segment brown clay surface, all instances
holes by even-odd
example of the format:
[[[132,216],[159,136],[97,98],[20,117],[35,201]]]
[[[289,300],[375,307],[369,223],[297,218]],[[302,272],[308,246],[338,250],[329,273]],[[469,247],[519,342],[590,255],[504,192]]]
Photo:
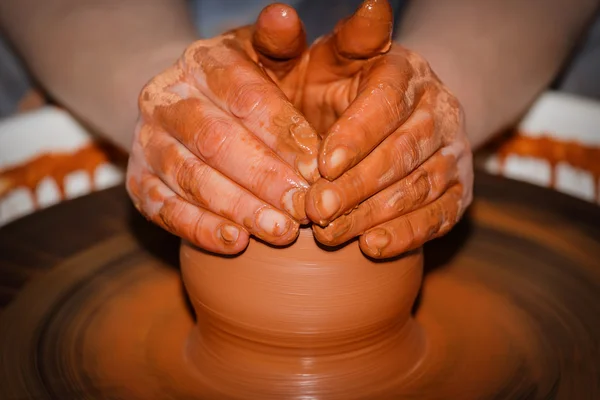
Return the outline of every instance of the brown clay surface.
[[[521,132],[516,132],[513,136],[507,138],[499,145],[496,153],[500,164],[500,168],[503,169],[505,164],[506,158],[512,155],[535,158],[547,161],[550,165],[551,176],[550,177],[550,187],[554,187],[556,182],[556,168],[559,163],[565,163],[570,165],[575,168],[589,172],[592,176],[596,193],[595,201],[600,201],[600,146],[585,145],[579,142],[572,140],[561,140],[550,135],[544,135],[537,137],[531,137]]]
[[[89,176],[93,191],[95,170],[103,163],[123,161],[123,156],[117,149],[104,142],[93,142],[73,152],[53,152],[43,153],[18,165],[11,166],[0,170],[0,200],[13,190],[22,188],[28,191],[34,204],[37,209],[37,198],[35,192],[40,182],[46,178],[51,178],[56,182],[60,195],[61,200],[65,199],[64,185],[66,176],[74,171],[83,170]]]
[[[0,229],[0,265],[3,299],[8,305],[0,316],[0,399],[40,398],[207,399],[243,398],[248,399],[597,399],[600,393],[600,210],[586,203],[530,185],[478,173],[475,188],[475,202],[468,216],[450,234],[425,246],[425,277],[413,317],[407,320],[408,304],[392,300],[411,297],[404,291],[401,296],[387,297],[391,289],[411,291],[398,278],[398,268],[418,280],[418,253],[390,263],[371,263],[361,256],[354,244],[340,251],[357,260],[348,263],[347,283],[375,269],[384,278],[379,286],[381,296],[372,297],[385,312],[379,316],[365,313],[364,303],[347,295],[342,301],[352,314],[333,313],[323,321],[314,322],[331,310],[327,291],[314,287],[314,297],[323,296],[323,305],[305,313],[305,327],[303,338],[310,337],[312,323],[322,327],[332,316],[341,318],[330,326],[357,327],[352,321],[365,321],[366,332],[381,321],[405,320],[404,329],[379,331],[371,345],[343,341],[343,330],[334,329],[314,346],[293,336],[276,347],[271,339],[263,346],[242,332],[274,331],[291,312],[279,309],[288,300],[272,305],[260,324],[247,331],[238,322],[257,323],[245,318],[248,305],[227,312],[240,312],[226,329],[213,325],[218,318],[207,318],[198,299],[186,299],[177,267],[177,240],[142,220],[131,208],[123,188],[101,192],[53,207]],[[241,270],[230,282],[231,306],[244,291],[244,280],[255,280],[234,257],[217,267],[192,266],[182,274],[203,274],[202,278],[187,276],[186,282],[208,285]],[[299,261],[310,259],[311,237],[301,236],[297,245]],[[294,265],[270,266],[275,280],[293,272]],[[24,287],[12,301],[11,294],[27,279],[23,274],[42,275]],[[343,266],[330,264],[335,286],[344,275],[335,275]],[[264,245],[253,241],[244,256],[251,257],[253,249]],[[190,292],[207,294],[202,304],[209,304],[208,287]],[[249,302],[271,296],[257,291]],[[227,302],[216,304],[210,309],[225,309]],[[196,326],[192,304],[198,315]]]

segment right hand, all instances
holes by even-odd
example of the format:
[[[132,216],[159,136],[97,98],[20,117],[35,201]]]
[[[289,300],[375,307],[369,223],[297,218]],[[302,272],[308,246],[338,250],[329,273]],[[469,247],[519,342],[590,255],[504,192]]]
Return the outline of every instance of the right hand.
[[[211,39],[197,41],[190,46],[176,64],[150,81],[143,90],[139,99],[140,115],[129,160],[126,183],[128,191],[137,209],[150,220],[174,234],[208,251],[224,254],[234,254],[244,251],[251,234],[273,245],[288,245],[297,237],[299,224],[307,223],[304,197],[309,187],[318,177],[317,157],[320,139],[314,129],[286,97],[297,86],[295,74],[288,74],[299,61],[306,47],[304,31],[297,15],[286,6],[274,5],[264,9],[254,26],[244,27]]]

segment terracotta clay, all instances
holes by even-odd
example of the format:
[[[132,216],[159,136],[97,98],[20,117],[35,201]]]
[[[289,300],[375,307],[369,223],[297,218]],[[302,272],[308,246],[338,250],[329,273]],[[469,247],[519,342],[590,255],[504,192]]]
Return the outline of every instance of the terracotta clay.
[[[34,192],[42,180],[49,177],[57,184],[61,201],[65,199],[64,185],[66,176],[71,172],[81,170],[85,171],[94,191],[94,172],[101,164],[125,159],[115,148],[105,143],[95,142],[74,152],[56,152],[43,154],[25,162],[23,164],[0,170],[0,199],[14,189],[23,188],[29,192],[33,203],[37,209],[37,197]]]
[[[425,354],[425,342],[423,334],[410,317],[413,303],[420,286],[422,271],[422,253],[418,250],[396,260],[379,264],[364,258],[356,242],[337,250],[324,250],[317,245],[310,229],[303,229],[296,243],[284,249],[274,248],[253,240],[242,256],[233,258],[214,256],[184,244],[180,256],[183,280],[196,313],[197,327],[189,344],[189,357],[196,368],[224,393],[239,398],[253,394],[259,398],[270,393],[281,378],[297,376],[297,383],[291,384],[286,378],[282,383],[286,386],[276,389],[291,395],[303,391],[302,386],[310,385],[316,393],[350,393],[380,381],[391,369],[396,377],[409,372]],[[250,371],[247,380],[238,378]],[[348,376],[356,376],[354,383],[348,381]]]
[[[11,366],[30,358],[9,348],[11,368],[33,381],[25,390],[46,391],[51,398],[83,393],[97,398],[258,399],[479,399],[537,395],[544,398],[557,393],[557,376],[565,371],[545,360],[551,349],[528,294],[544,300],[540,307],[543,311],[556,295],[517,267],[554,266],[542,250],[532,257],[520,247],[524,238],[575,261],[588,289],[572,296],[597,300],[598,275],[590,269],[600,246],[580,232],[574,245],[565,242],[565,232],[549,235],[530,217],[481,201],[474,212],[483,235],[478,249],[451,263],[451,267],[430,273],[423,287],[423,242],[450,231],[470,202],[472,173],[460,106],[417,55],[391,44],[391,12],[387,1],[365,1],[355,15],[305,53],[297,19],[281,21],[283,27],[265,22],[283,9],[267,8],[259,18],[260,33],[244,28],[193,45],[176,65],[150,83],[140,98],[142,115],[132,154],[127,185],[137,208],[158,225],[211,251],[241,255],[215,255],[184,242],[180,250],[181,276],[144,250],[126,231],[71,259],[43,282],[47,290],[31,287],[6,315],[9,322],[0,332],[4,339],[27,333],[26,344],[34,342],[35,366]],[[309,218],[324,227],[316,228],[317,237],[332,244],[349,239],[347,225],[334,223],[357,202],[388,189],[390,204],[364,202],[372,209],[357,207],[347,218],[369,215],[379,226],[357,226],[364,235],[340,248],[327,249],[316,243],[310,228],[299,228]],[[354,142],[355,148],[340,149],[335,142],[355,134],[349,121],[370,123],[384,146]],[[561,313],[549,322],[577,328],[594,338],[596,317],[570,319]],[[570,376],[563,393],[597,394],[597,382]],[[281,43],[273,41],[280,28],[293,33],[280,39],[292,48],[282,61],[271,56]],[[6,393],[22,395],[21,379],[5,379]],[[342,83],[330,102],[327,82]],[[29,308],[29,319],[20,325],[17,312]],[[376,262],[363,254],[384,258],[400,253],[399,257]],[[562,279],[546,278],[545,283],[563,284]],[[319,134],[324,140],[317,165]],[[403,219],[392,211],[411,212]],[[273,186],[270,176],[286,184]],[[254,128],[260,135],[252,136],[245,128]],[[382,107],[391,103],[396,114]],[[222,198],[245,199],[223,203]],[[279,88],[268,83],[279,78]],[[596,349],[594,340],[585,348]]]
[[[536,137],[531,137],[522,133],[516,132],[514,136],[508,138],[502,142],[497,150],[498,161],[501,171],[504,167],[506,158],[511,155],[537,158],[546,161],[550,164],[550,187],[554,189],[556,181],[556,168],[559,163],[565,163],[582,170],[588,172],[592,175],[593,183],[596,192],[595,201],[600,202],[600,147],[594,146],[587,146],[575,141],[567,141],[554,138],[548,135],[543,135]]]
[[[182,247],[183,273],[176,268],[177,240],[136,215],[130,220],[129,202],[123,187],[101,192],[39,212],[0,230],[0,280],[4,302],[7,294],[16,293],[24,272],[35,277],[0,314],[0,399],[54,399],[77,398],[112,399],[362,399],[524,399],[595,400],[600,394],[597,372],[600,344],[600,210],[592,205],[539,187],[479,174],[475,190],[478,195],[468,218],[446,237],[429,244],[425,250],[426,272],[418,299],[410,311],[421,274],[420,251],[387,263],[369,261],[361,255],[355,241],[332,255],[317,247],[309,232],[303,230],[294,246],[277,250],[253,240],[243,256],[228,258],[202,253],[192,247]],[[286,251],[299,259],[297,264],[279,256]],[[258,264],[252,261],[258,253],[268,262]],[[182,287],[181,275],[189,290]]]
[[[422,378],[438,380],[444,364],[453,362],[451,338],[460,333],[450,326],[443,328],[443,304],[434,305],[417,323],[411,313],[422,279],[422,249],[407,253],[396,259],[380,262],[369,260],[362,254],[356,241],[340,249],[324,249],[317,244],[309,229],[303,229],[296,243],[286,248],[275,248],[253,240],[243,256],[228,258],[212,255],[183,242],[180,257],[183,281],[195,312],[196,325],[188,339],[185,354],[189,361],[187,373],[194,375],[215,392],[214,396],[235,399],[264,398],[300,398],[310,392],[318,398],[337,399],[372,399],[395,394],[425,393]],[[437,296],[466,296],[458,302],[468,302],[468,297],[477,293],[478,305],[472,305],[464,323],[493,310],[499,320],[492,326],[471,326],[470,342],[459,341],[452,344],[462,351],[461,362],[467,370],[478,370],[486,385],[471,384],[470,389],[480,394],[498,389],[519,361],[507,353],[503,362],[491,367],[476,355],[483,353],[503,354],[516,345],[534,351],[534,342],[518,328],[520,336],[512,338],[510,331],[522,325],[520,312],[501,307],[500,298],[446,281],[435,288]],[[179,395],[205,396],[205,392],[189,391]],[[440,385],[437,390],[451,390]]]

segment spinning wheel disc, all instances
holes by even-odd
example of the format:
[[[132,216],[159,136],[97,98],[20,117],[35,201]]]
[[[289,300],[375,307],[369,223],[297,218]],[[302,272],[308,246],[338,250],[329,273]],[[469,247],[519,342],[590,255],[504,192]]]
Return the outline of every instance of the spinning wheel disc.
[[[415,317],[426,332],[444,332],[427,335],[433,357],[416,366],[412,382],[389,390],[390,398],[526,399],[531,398],[600,399],[600,208],[544,189],[479,173],[476,177],[475,202],[468,216],[448,235],[425,246],[426,274],[421,295],[415,309]],[[130,206],[124,188],[115,188],[53,207],[7,226],[0,233],[0,274],[6,307],[0,315],[0,399],[129,398],[215,398],[209,382],[181,372],[189,369],[182,350],[194,321],[177,271],[177,240],[141,219]],[[13,299],[7,295],[21,288],[24,274],[40,275],[23,287]],[[193,394],[182,389],[196,378],[198,389]]]

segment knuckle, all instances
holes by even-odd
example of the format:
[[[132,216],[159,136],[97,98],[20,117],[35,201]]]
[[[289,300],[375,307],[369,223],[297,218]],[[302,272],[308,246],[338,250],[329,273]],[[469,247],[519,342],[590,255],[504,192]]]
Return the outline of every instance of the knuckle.
[[[381,218],[382,214],[385,214],[385,210],[388,202],[382,201],[375,201],[375,198],[371,198],[359,205],[357,209],[358,212],[355,214],[354,210],[350,214],[342,216],[339,219],[344,221],[346,226],[344,228],[346,232],[359,230],[364,231],[371,228],[375,221]]]
[[[184,72],[178,63],[168,68],[157,75],[144,85],[138,97],[138,106],[142,114],[147,117],[151,117],[158,106],[165,105],[170,105],[176,102],[179,98],[167,90],[177,83],[183,81]]]
[[[249,175],[249,184],[250,190],[256,193],[260,193],[264,192],[271,186],[272,182],[277,180],[277,172],[275,168],[265,163],[263,169],[258,173],[253,174]],[[266,156],[264,160],[265,162],[268,158]]]
[[[205,207],[207,202],[204,195],[206,191],[205,187],[209,186],[211,177],[210,170],[206,165],[193,156],[174,157],[164,157],[163,160],[162,170],[166,176],[166,180],[173,190],[183,198],[195,204]]]
[[[250,216],[250,220],[254,216],[250,214],[257,211],[257,209],[249,210],[246,194],[244,191],[240,190],[229,194],[228,198],[215,198],[215,204],[213,208],[217,214],[224,218],[234,222],[243,224],[244,220],[248,221]]]
[[[436,133],[438,129],[438,125],[446,122],[442,119],[435,118],[435,113],[428,107],[419,109],[414,114],[415,122],[414,128],[412,131],[414,138],[414,144],[418,146],[418,150],[420,151],[419,155],[422,156],[421,149],[427,146],[439,141]]]
[[[352,190],[348,193],[352,193],[351,198],[353,197],[356,201],[362,201],[364,197],[370,193],[371,191],[372,182],[367,182],[367,174],[361,173],[348,173],[343,176],[346,183],[347,181],[348,187]],[[344,185],[339,186],[343,189]],[[346,205],[350,206],[351,204]]]
[[[186,47],[183,53],[181,58],[181,62],[183,66],[187,67],[195,61],[195,58],[199,51],[199,49],[203,47],[203,40],[199,40],[192,43]]]
[[[401,135],[400,139],[397,143],[397,145],[392,147],[392,159],[394,170],[401,175],[406,171],[414,170],[419,163],[421,155],[421,148],[414,132],[412,130]]]
[[[233,115],[243,120],[260,113],[266,109],[266,104],[268,97],[269,99],[268,93],[263,82],[250,81],[252,82],[234,82],[234,86],[237,90],[232,90],[231,94],[232,98],[229,99],[230,109]]]
[[[191,162],[189,158],[177,158],[174,162],[176,163],[171,167],[173,170],[173,174],[178,185],[184,192],[189,193],[191,188],[191,184],[192,180],[194,180],[190,173],[191,171]],[[172,163],[173,160],[168,160],[168,163]]]
[[[403,234],[406,238],[404,242],[406,250],[410,250],[416,247],[420,244],[421,238],[419,237],[417,229],[414,224],[413,220],[410,217],[405,219],[405,228]]]
[[[198,153],[208,161],[224,154],[227,150],[228,137],[235,136],[238,130],[233,121],[224,118],[216,117],[208,117],[206,116],[200,119],[197,133],[196,146]]]
[[[412,200],[415,205],[419,205],[425,203],[430,194],[432,190],[432,178],[428,171],[422,167],[417,169],[415,179],[409,187],[412,193]]]
[[[152,220],[162,226],[168,231],[175,234],[180,233],[178,229],[179,225],[177,222],[181,213],[179,207],[162,207]]]
[[[190,237],[194,243],[202,247],[206,245],[205,241],[205,237],[207,237],[207,230],[208,232],[206,217],[206,213],[200,212],[198,216],[195,220],[191,228]]]
[[[448,105],[447,106],[446,120],[449,121],[453,129],[456,131],[461,124],[461,121],[464,120],[464,114],[463,110],[458,101],[457,98],[450,94],[446,94],[444,97],[444,105]]]
[[[442,205],[437,205],[433,211],[435,213],[431,218],[435,218],[435,222],[430,225],[428,230],[423,240],[426,241],[436,237],[441,231],[445,226],[450,226],[454,224],[454,218],[450,218],[448,211],[443,209]]]
[[[210,45],[209,41],[205,40],[197,40],[189,45],[183,52],[180,58],[179,63],[183,70],[188,70],[188,71],[192,69],[200,63],[207,50]]]
[[[458,203],[461,201],[454,195],[457,191],[453,191],[453,193],[448,193],[447,201],[438,201],[431,205],[429,218],[432,222],[429,227],[425,241],[441,236],[450,230],[458,220],[457,218],[458,214]]]
[[[206,205],[203,194],[210,189],[211,171],[207,166],[194,160],[188,159],[182,163],[181,167],[178,172],[178,181],[181,188],[187,193],[194,197],[196,202],[202,205]]]
[[[438,129],[446,139],[452,137],[456,137],[462,126],[464,126],[465,116],[463,108],[457,98],[446,88],[442,87],[439,91],[435,99],[435,111]]]
[[[382,118],[388,121],[391,121],[394,126],[391,128],[396,128],[399,117],[403,114],[403,105],[405,102],[405,95],[406,91],[405,88],[400,88],[397,84],[387,83],[378,84],[374,90],[379,98],[378,104],[380,104],[382,108]],[[366,129],[370,125],[366,124]]]
[[[381,209],[383,215],[399,215],[404,213],[408,204],[405,187],[400,187],[393,192],[389,198],[382,204]]]
[[[129,196],[133,199],[136,204],[136,208],[140,208],[138,206],[142,199],[142,176],[144,169],[142,166],[143,160],[139,160],[139,151],[133,151],[129,159],[126,172],[125,181],[125,186]]]
[[[421,77],[432,76],[433,74],[432,70],[428,61],[423,57],[419,54],[413,51],[407,50],[406,53],[406,58],[413,70],[415,75]]]

